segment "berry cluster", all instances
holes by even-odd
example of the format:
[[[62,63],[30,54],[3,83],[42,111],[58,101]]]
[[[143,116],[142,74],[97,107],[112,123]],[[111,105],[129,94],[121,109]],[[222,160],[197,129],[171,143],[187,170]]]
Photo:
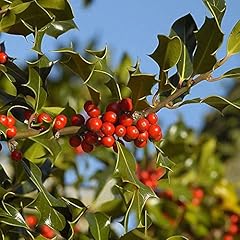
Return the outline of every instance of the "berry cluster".
[[[224,240],[233,240],[236,235],[239,234],[240,230],[239,226],[240,224],[240,219],[239,215],[238,215],[234,213],[232,213],[231,215],[230,213],[229,219],[230,225],[229,223],[228,229],[224,236]]]
[[[25,218],[26,224],[33,230],[37,229],[42,236],[48,239],[51,239],[55,237],[56,236],[56,232],[51,228],[49,226],[45,224],[38,226],[36,225],[38,224],[38,220],[36,216],[31,214],[32,215],[27,215]]]
[[[88,119],[86,119],[80,114],[73,115],[71,119],[71,124],[75,126],[82,126],[84,130],[79,134],[71,136],[69,140],[70,145],[75,148],[81,145],[82,150],[85,152],[91,152],[95,146],[101,145],[108,148],[112,147],[117,152],[116,141],[123,143],[123,140],[128,142],[133,141],[136,147],[142,148],[146,146],[148,140],[154,141],[158,141],[162,139],[162,134],[160,126],[157,124],[158,118],[155,113],[151,113],[135,121],[132,116],[133,106],[132,99],[126,98],[118,102],[110,103],[106,108],[106,110],[103,114],[98,107],[91,101],[85,102],[84,109],[88,115]]]
[[[0,64],[6,64],[8,60],[8,56],[5,52],[1,51],[0,52]]]
[[[203,189],[200,187],[195,187],[197,188],[193,188],[192,191],[192,204],[195,206],[199,206],[202,202],[205,194],[204,193]]]
[[[158,183],[158,181],[166,172],[166,170],[165,169],[160,167],[160,168],[155,169],[151,168],[145,169],[147,170],[141,169],[141,168],[139,164],[137,164],[137,171],[136,169],[137,176],[140,181],[147,186],[148,186],[153,189],[157,187]]]

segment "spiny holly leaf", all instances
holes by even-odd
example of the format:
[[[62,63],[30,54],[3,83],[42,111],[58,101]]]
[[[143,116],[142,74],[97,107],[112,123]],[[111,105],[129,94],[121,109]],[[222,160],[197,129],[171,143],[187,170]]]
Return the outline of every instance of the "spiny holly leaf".
[[[74,29],[78,29],[78,28],[74,21],[71,19],[72,20],[59,21],[55,21],[51,23],[47,29],[46,34],[53,37],[57,39],[59,36],[65,33],[70,30]]]
[[[151,90],[152,88],[157,82],[154,75],[146,74],[133,74],[131,75],[127,86],[131,89],[132,93],[131,97],[133,101],[134,109],[135,109],[138,104],[139,101],[145,98],[149,95],[151,95]]]
[[[112,94],[112,99],[110,100],[114,101],[117,101],[121,99],[121,92],[120,88],[118,84],[114,78],[110,78],[110,80],[105,84],[110,90]]]
[[[170,38],[166,36],[162,35],[158,35],[158,40],[159,42],[157,47],[153,53],[149,55],[159,66],[162,71],[166,71],[173,67],[173,66],[177,64],[181,55],[182,47],[181,41],[179,37],[177,36]]]
[[[95,50],[91,50],[87,49],[86,52],[100,59],[104,59],[106,57],[107,53],[107,47],[106,47],[102,50],[97,51]]]
[[[132,195],[137,198],[139,206],[138,208],[138,212],[136,212],[137,219],[139,219],[146,201],[151,197],[156,197],[156,196],[152,190],[141,182],[140,182],[136,176],[136,162],[133,155],[132,155],[130,151],[118,142],[117,141],[118,152],[118,156],[116,164],[114,173],[116,177],[120,177],[123,182],[132,184],[135,188],[135,189],[132,194],[136,194],[137,195]],[[132,207],[132,205],[129,206]]]
[[[225,0],[203,0],[204,4],[206,5],[213,16],[216,20],[217,23],[220,29],[221,22],[226,10],[226,4]]]
[[[235,25],[232,30],[229,36],[227,44],[227,53],[230,55],[236,54],[236,53],[240,52],[240,38],[239,34],[240,30],[240,19]]]
[[[6,183],[8,184],[12,181],[11,180],[5,171],[2,165],[0,163],[0,188],[3,187],[5,187]],[[0,189],[0,199],[2,195],[1,192],[2,192]]]
[[[87,84],[87,87],[92,100],[96,105],[98,105],[100,101],[100,92],[96,90]]]
[[[234,68],[236,69],[232,69],[226,72],[220,77],[221,79],[225,78],[229,78],[236,79],[240,78],[240,68]]]
[[[39,192],[37,198],[33,201],[29,207],[33,207],[39,211],[41,215],[41,217],[39,223],[40,224],[46,224],[52,227],[52,228],[60,231],[61,230],[65,227],[66,223],[65,217],[52,206],[46,197],[44,192]]]
[[[221,44],[223,39],[223,34],[217,23],[214,18],[211,19],[206,17],[205,21],[203,25],[197,33],[196,31],[197,47],[196,51],[194,55],[194,59],[193,63],[194,73],[197,74],[205,73],[213,69],[213,67],[217,61],[215,56],[214,55]]]
[[[189,240],[189,239],[183,236],[177,235],[179,236],[173,236],[166,239],[167,240]]]
[[[33,163],[29,161],[24,160],[22,163],[24,169],[31,182],[33,183],[38,190],[46,200],[49,206],[54,207],[65,207],[65,205],[63,201],[55,198],[55,197],[51,195],[43,185],[42,180],[42,173],[38,166]]]
[[[32,51],[33,50],[37,53],[41,55],[43,55],[41,48],[42,46],[42,41],[45,34],[45,30],[43,29],[39,30],[35,29],[35,33],[34,35],[35,37],[34,42],[34,46],[32,47]]]
[[[105,215],[104,214],[99,212],[95,213],[90,213],[90,212],[85,215],[85,216],[89,224],[91,234],[93,235],[94,239],[103,240],[107,240],[109,239],[110,227],[110,218]]]
[[[191,76],[192,72],[193,72],[192,59],[193,52],[195,49],[196,45],[196,41],[194,33],[197,29],[196,23],[191,15],[192,14],[188,14],[174,22],[174,23],[171,28],[171,31],[170,36],[179,36],[182,42],[182,50],[180,58],[178,63],[177,64],[178,73],[180,78],[179,83],[181,85],[183,80],[184,80]]]
[[[14,6],[15,10],[11,10],[11,6],[14,5],[14,1],[10,5],[10,10],[3,14],[0,24],[0,31],[6,32],[14,34],[18,34],[26,36],[30,33],[34,31],[35,27],[38,29],[40,29],[52,21],[52,16],[42,7],[34,1],[30,2],[29,6],[25,4],[20,6],[19,7],[18,11],[16,11],[16,5]]]
[[[79,54],[75,52],[71,49],[60,49],[55,51],[56,52],[61,53],[65,56],[64,57],[61,62],[63,64],[68,67],[71,71],[78,75],[84,82],[85,83],[88,81],[92,74],[94,69],[95,65],[94,63],[90,62],[85,59]]]
[[[61,146],[60,145],[54,137],[51,128],[48,129],[48,130],[41,133],[35,136],[28,138],[35,142],[41,145],[50,153],[52,157],[50,157],[54,160],[57,158],[61,150]],[[30,161],[32,160],[30,159],[29,159]]]
[[[47,93],[43,87],[43,82],[40,76],[36,70],[31,66],[29,64],[29,76],[27,84],[22,85],[28,87],[34,94],[35,95],[34,102],[34,108],[35,112],[36,112],[44,106],[47,97]]]
[[[142,228],[136,228],[120,237],[119,240],[134,240],[132,239],[137,240],[147,240],[147,236],[145,236],[144,231],[146,229]]]
[[[41,0],[37,0],[37,1],[42,7],[47,8],[60,10],[64,10],[65,6],[65,2],[67,1],[63,0],[57,0],[53,1]]]

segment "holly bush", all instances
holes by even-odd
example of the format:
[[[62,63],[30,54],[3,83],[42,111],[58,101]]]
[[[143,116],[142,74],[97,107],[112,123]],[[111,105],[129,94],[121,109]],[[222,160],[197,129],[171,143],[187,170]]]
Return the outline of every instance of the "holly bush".
[[[202,26],[198,26],[190,13],[176,20],[171,26],[169,35],[158,35],[158,44],[149,56],[159,67],[159,75],[145,73],[141,71],[139,62],[129,65],[130,58],[126,55],[114,70],[109,56],[108,47],[98,50],[91,43],[82,54],[76,51],[74,42],[51,50],[56,54],[54,59],[50,59],[44,49],[43,40],[48,36],[58,39],[63,34],[67,35],[71,29],[77,28],[70,3],[66,0],[0,0],[1,11],[0,31],[11,35],[14,40],[15,35],[33,36],[34,41],[31,50],[35,57],[16,65],[16,58],[9,55],[3,41],[0,46],[0,130],[1,136],[0,193],[0,239],[140,239],[166,239],[170,240],[187,239],[239,239],[240,207],[235,184],[226,177],[223,161],[225,155],[219,150],[220,145],[213,128],[198,135],[180,120],[163,133],[160,126],[161,114],[160,110],[166,108],[174,110],[184,105],[195,103],[204,103],[216,109],[227,117],[230,111],[238,112],[240,108],[238,95],[230,99],[220,96],[190,99],[188,93],[200,83],[206,87],[213,82],[228,78],[240,78],[240,68],[235,68],[219,74],[221,67],[234,55],[240,53],[240,21],[233,26],[229,36],[224,36],[221,26],[226,8],[225,0],[202,0],[212,17],[206,17]],[[226,37],[225,55],[218,60],[217,53]],[[92,1],[83,1],[87,6]],[[219,76],[214,76],[216,69]]]

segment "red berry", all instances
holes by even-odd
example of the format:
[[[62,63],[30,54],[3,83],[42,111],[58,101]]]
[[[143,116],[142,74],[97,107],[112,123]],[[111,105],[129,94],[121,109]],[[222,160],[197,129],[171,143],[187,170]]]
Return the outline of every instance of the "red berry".
[[[115,102],[113,102],[109,104],[108,105],[106,108],[106,112],[111,111],[116,113],[117,115],[119,113],[120,109],[119,103]]]
[[[226,236],[225,234],[223,240],[233,240],[234,239],[232,235],[228,234]]]
[[[117,114],[115,112],[111,111],[107,111],[103,116],[103,120],[104,122],[108,122],[113,123],[113,124],[117,122]]]
[[[4,52],[0,52],[0,64],[5,64],[8,60],[8,55]]]
[[[102,138],[101,141],[102,145],[109,148],[113,146],[115,141],[115,140],[113,136],[106,136]]]
[[[0,123],[5,126],[7,127],[8,125],[8,119],[6,115],[0,115]]]
[[[144,132],[147,131],[150,126],[150,125],[149,121],[145,118],[141,118],[137,121],[136,126],[140,132]]]
[[[27,215],[25,218],[26,224],[31,228],[35,228],[38,222],[38,220],[36,216],[34,215]]]
[[[139,133],[137,140],[140,141],[147,141],[149,136],[148,132],[146,131],[144,132]]]
[[[98,107],[92,102],[94,101],[89,100],[85,102],[84,106],[84,110],[87,112],[88,112],[92,109],[96,107]]]
[[[139,148],[144,148],[146,146],[147,142],[146,140],[144,141],[136,139],[134,141],[135,146]]]
[[[17,130],[15,126],[11,126],[13,127],[7,128],[6,132],[7,138],[12,138],[16,136]]]
[[[15,118],[11,115],[9,115],[8,117],[7,115],[8,124],[7,122],[8,127],[10,127],[14,126],[16,122]]]
[[[193,193],[192,191],[193,194],[194,199],[195,198],[202,199],[204,197],[204,193],[203,189],[199,188],[197,188],[193,189]]]
[[[55,237],[56,235],[55,231],[47,225],[43,224],[45,225],[41,225],[39,229],[42,236],[46,238],[51,239]]]
[[[126,127],[122,125],[117,125],[115,129],[115,134],[119,137],[123,137],[126,133]]]
[[[87,112],[88,115],[93,118],[94,117],[99,117],[101,113],[99,108],[95,106]]]
[[[90,131],[97,132],[101,129],[102,123],[101,119],[97,118],[89,118],[87,121],[86,126],[87,124],[87,127]]]
[[[119,120],[119,124],[120,124],[126,127],[131,126],[133,122],[133,119],[131,115],[129,114],[124,114],[120,116]]]
[[[237,223],[239,220],[239,216],[236,214],[232,214],[230,217],[231,224],[232,223]]]
[[[136,126],[129,126],[128,128],[127,126],[126,132],[126,136],[130,139],[134,140],[135,139],[139,136],[139,132]]]
[[[84,117],[80,114],[74,114],[76,115],[72,115],[71,120],[71,125],[76,126],[82,126],[83,125],[85,121]]]
[[[30,118],[33,113],[31,110],[25,110],[24,113],[24,119],[29,120]]]
[[[67,117],[63,114],[59,114],[61,115],[56,116],[54,124],[54,128],[58,130],[64,128],[66,126],[67,122]]]
[[[96,144],[98,140],[98,137],[95,133],[91,132],[90,133],[89,131],[85,133],[84,136],[84,141],[89,144],[92,145]]]
[[[162,135],[160,126],[155,124],[153,125],[151,125],[148,130],[149,136],[149,137],[153,139],[157,138],[161,135]]]
[[[122,99],[120,102],[120,107],[122,111],[127,112],[131,111],[133,110],[133,106],[132,99],[130,98],[125,98],[126,99]]]
[[[69,144],[73,147],[77,147],[81,144],[82,140],[81,139],[78,135],[73,135],[75,136],[71,136],[69,139]]]
[[[79,146],[74,148],[75,153],[80,155],[80,154],[84,153],[84,152],[81,145],[79,145]]]
[[[115,127],[112,123],[108,122],[104,122],[102,125],[101,130],[105,136],[109,136],[113,135],[115,131]]]
[[[46,113],[42,113],[40,114],[39,114],[37,118],[37,122],[40,123],[47,122],[48,123],[52,122],[52,119],[50,115]]]
[[[238,232],[239,228],[238,230],[238,225],[236,224],[231,224],[228,231],[230,233],[233,235],[234,235]]]
[[[146,116],[148,117],[146,117],[150,124],[156,124],[158,121],[158,116],[154,113],[150,113]]]
[[[91,152],[92,150],[93,152],[94,146],[90,144],[89,145],[86,141],[82,141],[81,146],[82,146],[82,150],[87,153]]]
[[[21,160],[23,156],[21,151],[17,150],[15,150],[11,152],[11,159],[15,161],[20,161]]]

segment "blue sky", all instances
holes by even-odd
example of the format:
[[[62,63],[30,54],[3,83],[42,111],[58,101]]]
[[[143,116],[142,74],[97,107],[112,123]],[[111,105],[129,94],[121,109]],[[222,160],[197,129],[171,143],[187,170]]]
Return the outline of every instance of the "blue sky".
[[[158,70],[156,63],[147,55],[153,52],[157,45],[157,34],[168,34],[173,21],[191,12],[199,28],[203,23],[206,16],[211,16],[201,0],[170,0],[166,1],[154,0],[149,1],[145,0],[125,0],[117,1],[107,0],[95,1],[90,7],[84,8],[81,0],[70,0],[75,14],[75,20],[80,30],[73,30],[56,40],[52,38],[45,38],[43,47],[48,55],[54,57],[48,51],[56,48],[56,43],[59,42],[68,47],[72,39],[78,39],[79,43],[79,51],[82,51],[88,41],[94,37],[98,37],[98,46],[101,50],[106,44],[112,53],[113,64],[116,64],[124,52],[128,52],[134,61],[140,60],[142,72],[157,74]],[[159,115],[162,125],[165,129],[181,115],[189,126],[199,129],[201,125],[204,115],[212,109],[203,104],[201,105],[188,105],[177,110],[160,110]],[[26,41],[23,37],[11,36],[5,34],[1,36],[1,41],[5,40],[7,49],[10,56],[17,56],[17,64],[31,56],[32,37],[28,37]],[[230,80],[226,80],[215,84],[205,83],[200,84],[192,89],[189,99],[200,96],[204,97],[209,95],[224,94]],[[227,0],[227,10],[223,22],[223,31],[226,35],[225,40],[234,25],[240,18],[240,0]],[[239,62],[239,56],[235,56],[222,69],[223,72],[231,67],[237,67]],[[222,50],[218,53],[219,57],[223,56],[226,50],[224,44]]]

